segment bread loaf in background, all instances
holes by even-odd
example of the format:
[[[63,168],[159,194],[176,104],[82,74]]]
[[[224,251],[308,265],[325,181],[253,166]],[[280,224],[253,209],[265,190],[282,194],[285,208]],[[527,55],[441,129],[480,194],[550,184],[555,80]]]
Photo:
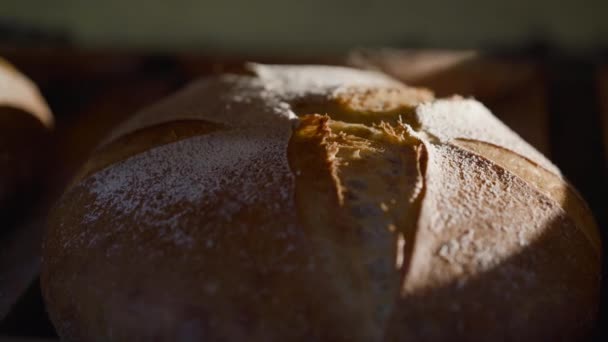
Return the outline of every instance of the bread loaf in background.
[[[250,73],[207,78],[142,111],[113,132],[82,169],[53,209],[44,248],[42,288],[49,313],[61,337],[69,341],[484,341],[575,341],[588,335],[593,327],[598,307],[601,257],[599,233],[585,204],[552,163],[494,117],[480,102],[456,97],[436,100],[429,90],[411,88],[379,73],[336,67],[250,65]]]
[[[18,198],[23,201],[32,184],[41,173],[40,162],[45,156],[44,150],[48,143],[51,129],[53,125],[53,117],[47,105],[34,84],[7,62],[0,58],[0,209],[0,216],[4,217],[7,211],[14,209],[14,201]]]

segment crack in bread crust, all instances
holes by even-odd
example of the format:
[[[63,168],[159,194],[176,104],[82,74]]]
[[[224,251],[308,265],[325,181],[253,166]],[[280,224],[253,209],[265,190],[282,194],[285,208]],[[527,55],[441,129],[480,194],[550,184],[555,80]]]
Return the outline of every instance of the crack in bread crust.
[[[399,288],[409,260],[417,216],[416,207],[409,204],[417,201],[422,183],[419,162],[419,146],[397,134],[386,124],[376,127],[333,121],[329,116],[304,115],[290,142],[288,156],[295,179],[295,199],[299,217],[312,241],[318,241],[319,253],[331,256],[329,266],[334,271],[332,284],[341,289],[338,294],[354,308],[352,312],[342,313],[347,322],[358,321],[358,331],[354,338],[363,340],[379,340],[384,333],[395,302],[399,295]]]

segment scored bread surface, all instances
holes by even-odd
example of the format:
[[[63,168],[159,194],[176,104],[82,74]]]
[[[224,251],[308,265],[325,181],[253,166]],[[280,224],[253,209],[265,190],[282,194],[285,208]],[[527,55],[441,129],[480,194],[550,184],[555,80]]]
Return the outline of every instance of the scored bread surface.
[[[428,90],[410,88],[380,73],[336,67],[306,66],[269,66],[250,65],[250,75],[228,75],[202,80],[134,116],[107,139],[60,200],[52,216],[45,246],[43,291],[53,320],[63,338],[81,340],[93,336],[103,339],[290,340],[564,340],[585,336],[593,322],[598,300],[600,253],[598,233],[585,205],[550,162],[474,100],[457,98],[435,100]]]

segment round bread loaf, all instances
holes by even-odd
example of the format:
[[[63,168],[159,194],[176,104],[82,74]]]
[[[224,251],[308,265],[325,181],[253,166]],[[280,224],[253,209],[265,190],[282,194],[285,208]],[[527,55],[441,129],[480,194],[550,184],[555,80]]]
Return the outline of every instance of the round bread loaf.
[[[2,217],[10,210],[14,209],[15,203],[25,198],[32,184],[41,173],[39,169],[41,160],[44,156],[44,148],[49,137],[50,129],[53,124],[53,119],[50,111],[35,85],[7,62],[0,58],[0,213]]]
[[[206,78],[138,114],[115,131],[86,164],[54,208],[44,248],[42,288],[50,315],[62,338],[69,341],[572,341],[588,335],[593,326],[598,306],[600,271],[600,240],[593,220],[584,202],[549,161],[474,100],[458,98],[437,99],[427,90],[410,88],[382,74],[337,67],[250,65],[248,74]]]

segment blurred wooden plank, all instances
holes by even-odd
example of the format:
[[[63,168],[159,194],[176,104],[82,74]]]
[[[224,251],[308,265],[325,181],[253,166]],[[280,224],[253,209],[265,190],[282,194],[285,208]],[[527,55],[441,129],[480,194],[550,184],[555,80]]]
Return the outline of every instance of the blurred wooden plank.
[[[548,155],[550,151],[549,140],[549,122],[546,105],[545,83],[542,66],[534,60],[501,56],[486,55],[476,51],[430,50],[404,50],[387,49],[383,50],[359,51],[350,55],[347,64],[363,68],[382,71],[410,85],[426,87],[434,91],[438,98],[457,94],[467,97],[474,97],[483,103],[494,112],[494,114],[544,154]]]
[[[0,42],[0,55],[8,60],[40,86],[45,86],[59,80],[63,82],[82,82],[81,86],[87,87],[87,82],[97,82],[120,78],[127,74],[132,73],[140,69],[145,65],[147,57],[141,54],[124,51],[91,50],[45,47],[31,47],[27,48],[10,46]]]
[[[464,96],[473,96],[484,99],[492,99],[500,97],[526,82],[534,72],[537,67],[528,59],[496,56],[482,53],[474,50],[431,50],[417,49],[413,50],[403,49],[382,49],[378,50],[365,50],[353,52],[348,59],[350,65],[382,71],[414,86],[424,86],[430,88],[440,97],[448,96],[457,93]]]

